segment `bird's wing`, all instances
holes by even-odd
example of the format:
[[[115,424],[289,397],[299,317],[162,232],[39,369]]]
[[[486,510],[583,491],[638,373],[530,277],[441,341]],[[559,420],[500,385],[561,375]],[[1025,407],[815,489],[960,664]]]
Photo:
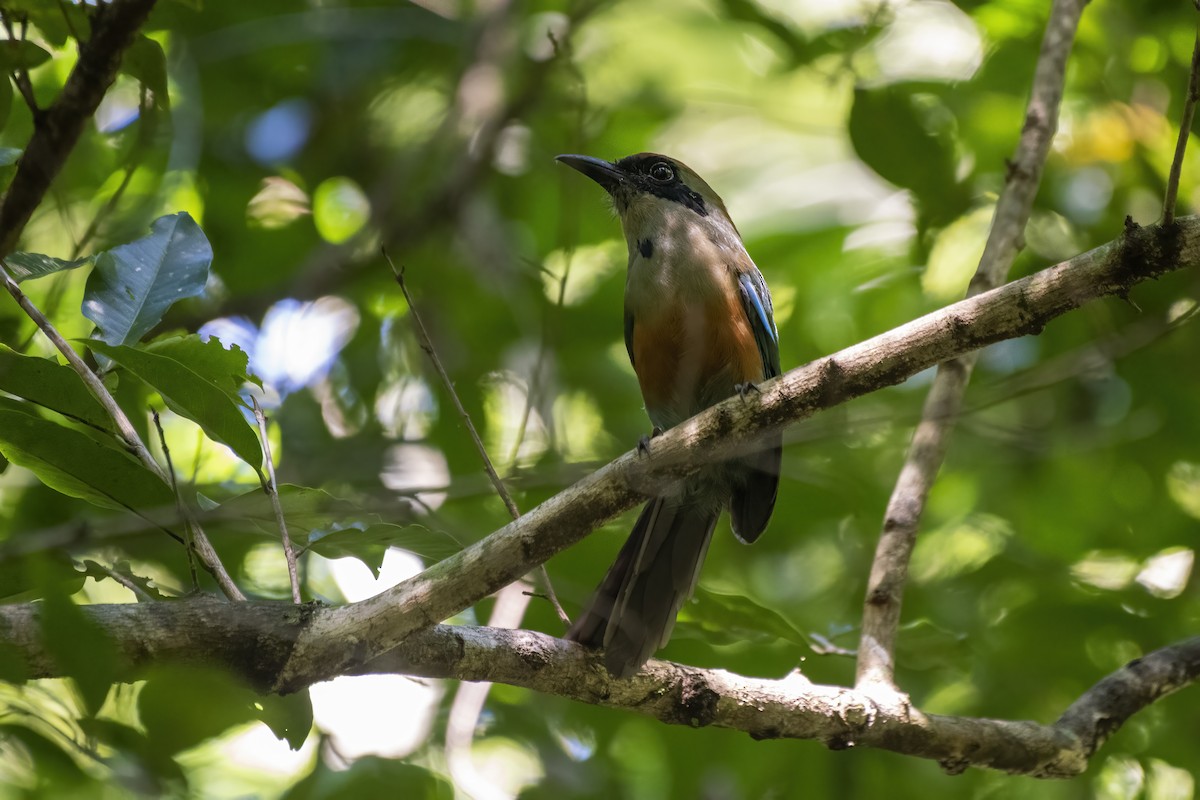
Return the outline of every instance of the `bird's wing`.
[[[633,343],[634,323],[634,315],[627,309],[624,316],[624,338],[627,351],[631,366],[635,366]]]
[[[778,334],[773,321],[773,312],[770,295],[764,280],[758,270],[753,269],[740,273],[738,280],[743,309],[751,326],[763,365],[764,378],[771,378],[779,375],[781,371],[778,341]]]

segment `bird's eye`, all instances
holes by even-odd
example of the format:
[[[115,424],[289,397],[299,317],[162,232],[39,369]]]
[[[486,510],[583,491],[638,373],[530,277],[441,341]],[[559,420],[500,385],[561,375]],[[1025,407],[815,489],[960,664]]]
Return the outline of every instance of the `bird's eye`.
[[[656,181],[663,183],[667,183],[674,179],[675,173],[671,165],[666,162],[656,162],[650,169],[649,173],[650,177]]]

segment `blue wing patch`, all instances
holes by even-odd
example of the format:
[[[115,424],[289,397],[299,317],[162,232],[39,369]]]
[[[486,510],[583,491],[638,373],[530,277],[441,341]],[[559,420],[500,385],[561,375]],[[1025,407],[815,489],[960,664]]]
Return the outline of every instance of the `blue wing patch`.
[[[741,273],[738,278],[739,287],[743,309],[752,328],[763,364],[765,377],[770,378],[779,375],[781,371],[778,343],[778,333],[773,321],[773,311],[769,291],[760,273],[752,267],[750,271]]]

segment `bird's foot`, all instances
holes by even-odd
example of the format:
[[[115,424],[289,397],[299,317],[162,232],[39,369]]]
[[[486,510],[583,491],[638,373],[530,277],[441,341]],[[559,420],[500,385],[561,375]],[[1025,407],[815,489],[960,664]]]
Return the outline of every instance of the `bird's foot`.
[[[735,391],[740,398],[745,399],[750,393],[761,394],[761,390],[757,384],[750,381],[742,383],[735,384]]]
[[[663,429],[655,425],[649,436],[644,435],[638,440],[637,450],[640,455],[645,455],[649,453],[650,443],[652,439],[662,435]]]

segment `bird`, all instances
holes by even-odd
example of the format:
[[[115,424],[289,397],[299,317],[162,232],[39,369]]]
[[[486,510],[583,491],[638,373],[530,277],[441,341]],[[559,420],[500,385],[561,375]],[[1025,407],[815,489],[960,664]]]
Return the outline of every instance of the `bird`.
[[[698,174],[678,160],[655,153],[637,153],[612,162],[585,155],[560,154],[555,159],[588,177],[608,192],[628,246],[628,269],[624,295],[624,339],[654,433],[642,439],[638,449],[648,448],[653,437],[727,398],[756,389],[760,383],[780,374],[780,356],[770,292],[719,196]],[[692,595],[719,516],[728,507],[733,531],[742,542],[754,543],[766,527],[776,501],[782,454],[782,434],[772,434],[758,449],[725,462],[705,466],[644,506],[626,542],[566,638],[603,652],[605,669],[618,679],[634,675],[669,639],[679,610]]]

